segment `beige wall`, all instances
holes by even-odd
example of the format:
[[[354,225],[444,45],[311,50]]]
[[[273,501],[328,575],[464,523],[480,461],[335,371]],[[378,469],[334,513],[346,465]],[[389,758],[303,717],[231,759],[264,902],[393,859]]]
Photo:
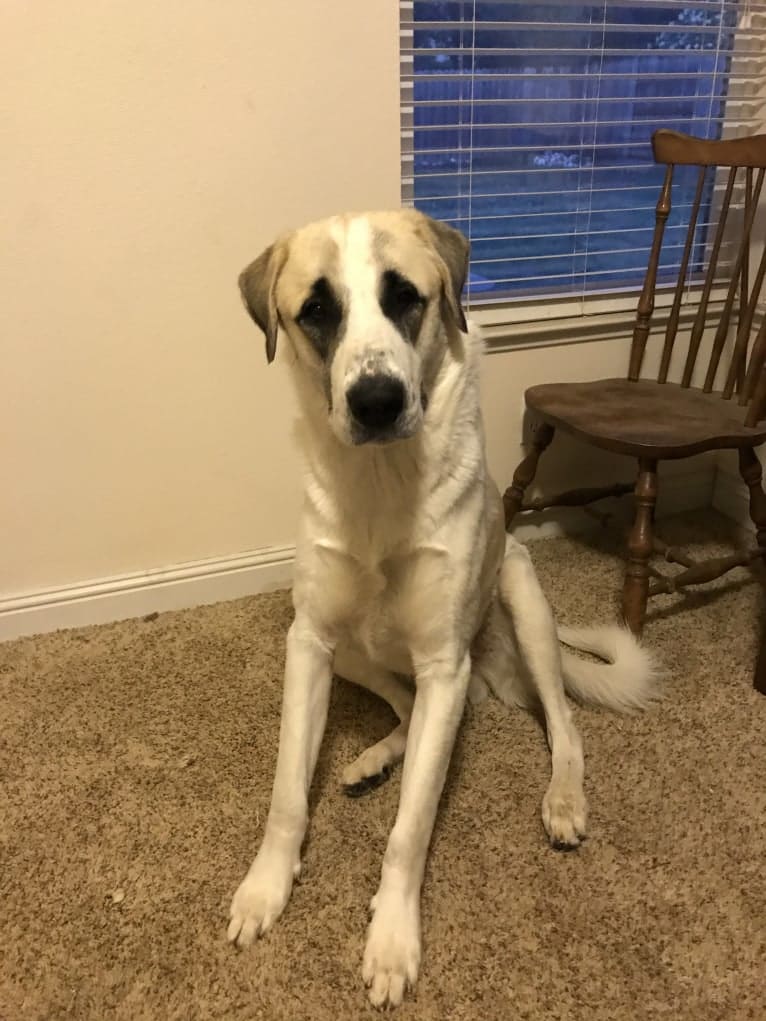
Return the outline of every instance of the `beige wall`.
[[[298,504],[299,466],[290,437],[292,403],[283,366],[266,367],[262,340],[239,306],[237,271],[282,229],[341,209],[391,206],[399,201],[398,88],[398,14],[396,3],[338,0],[330,6],[302,0],[190,0],[182,5],[129,0],[97,4],[80,0],[4,4],[0,16],[0,62],[3,78],[0,178],[0,344],[0,449],[4,494],[0,506],[0,594],[5,596],[292,542]],[[491,464],[503,483],[519,457],[522,389],[533,382],[625,371],[626,344],[597,342],[493,355],[487,359],[486,403]],[[566,450],[551,465],[569,463],[574,463]]]
[[[262,339],[243,312],[236,287],[237,273],[279,230],[341,209],[391,206],[399,201],[398,124],[398,5],[336,0],[331,7],[303,0],[190,0],[182,4],[135,0],[71,0],[5,4],[0,13],[0,64],[4,86],[0,116],[0,288],[0,436],[4,495],[0,503],[0,592],[7,594],[292,541],[300,477],[289,434],[292,415],[284,370],[265,367]]]

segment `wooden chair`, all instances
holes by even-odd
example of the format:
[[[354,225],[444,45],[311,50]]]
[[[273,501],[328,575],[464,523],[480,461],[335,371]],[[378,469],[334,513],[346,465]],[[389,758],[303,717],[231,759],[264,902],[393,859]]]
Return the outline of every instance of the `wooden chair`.
[[[756,690],[762,694],[766,695],[766,622],[764,622],[761,637],[761,642],[757,657],[754,678],[754,686]]]
[[[661,129],[651,138],[655,161],[666,166],[656,217],[648,268],[638,304],[627,379],[603,379],[592,382],[537,385],[525,391],[526,405],[537,426],[531,451],[518,466],[504,498],[507,529],[519,511],[585,504],[608,495],[620,495],[632,487],[623,485],[565,493],[553,499],[523,504],[524,493],[534,478],[538,462],[558,429],[599,448],[638,458],[638,474],[635,486],[635,517],[628,541],[628,561],[622,599],[624,618],[634,633],[641,633],[648,597],[717,578],[734,566],[745,565],[766,553],[766,506],[761,467],[754,450],[766,437],[766,316],[751,344],[755,313],[766,270],[766,249],[750,285],[749,260],[751,234],[766,169],[766,135],[723,141],[709,141]],[[658,462],[724,447],[738,450],[740,472],[750,492],[749,510],[757,532],[757,549],[698,564],[653,536]],[[665,226],[670,213],[674,169],[679,166],[699,167],[696,185],[656,379],[640,379],[643,359],[652,321]],[[699,300],[679,384],[667,381],[684,296],[692,292]],[[717,225],[702,238],[694,233],[701,207],[715,206],[710,198],[711,178],[719,167],[729,168]],[[744,192],[728,278],[721,286],[718,262],[727,222],[734,223],[732,197],[736,183]],[[711,324],[714,288],[719,288],[721,309],[702,386],[691,385],[703,334]],[[671,578],[650,567],[650,556],[656,551],[685,569]],[[727,365],[721,363],[737,305],[736,331]]]

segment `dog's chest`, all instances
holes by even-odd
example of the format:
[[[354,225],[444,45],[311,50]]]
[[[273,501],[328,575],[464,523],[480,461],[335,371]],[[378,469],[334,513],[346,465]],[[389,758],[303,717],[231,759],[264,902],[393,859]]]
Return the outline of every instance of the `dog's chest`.
[[[364,648],[370,659],[403,672],[409,671],[412,652],[423,645],[424,635],[433,635],[444,610],[444,590],[449,573],[447,550],[432,546],[389,553],[376,559],[359,555],[351,549],[321,543],[314,547],[316,560],[301,573],[300,599],[310,599],[312,615],[319,616],[329,631]]]
[[[357,612],[347,620],[348,637],[362,646],[371,660],[391,665],[392,660],[406,660],[407,670],[410,662],[409,650],[410,624],[406,617],[401,597],[406,583],[406,570],[400,561],[384,561],[367,573],[366,580],[356,587],[353,597]]]

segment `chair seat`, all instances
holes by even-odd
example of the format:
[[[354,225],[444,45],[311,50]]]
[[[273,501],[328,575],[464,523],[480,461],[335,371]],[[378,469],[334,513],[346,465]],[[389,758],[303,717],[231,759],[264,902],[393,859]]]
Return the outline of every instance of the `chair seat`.
[[[529,388],[525,394],[526,406],[552,425],[604,449],[633,456],[660,459],[680,458],[712,449],[752,447],[766,440],[766,424],[750,427],[743,425],[747,408],[738,405],[736,397],[725,401],[720,395],[669,383],[662,384],[647,380],[631,381],[623,378],[577,383],[544,384]]]

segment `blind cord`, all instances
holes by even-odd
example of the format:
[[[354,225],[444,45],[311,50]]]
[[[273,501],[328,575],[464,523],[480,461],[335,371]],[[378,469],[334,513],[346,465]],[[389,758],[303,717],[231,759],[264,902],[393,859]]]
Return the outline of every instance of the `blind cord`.
[[[473,144],[474,110],[476,59],[476,28],[477,24],[476,13],[476,0],[473,0],[472,15],[472,32],[470,94],[469,159],[468,172],[468,232],[469,244],[473,241],[474,228],[473,217],[473,157],[474,149]],[[470,314],[471,306],[471,273],[469,264],[466,289],[466,307]]]
[[[593,204],[593,186],[595,178],[596,138],[599,121],[599,108],[606,43],[607,23],[607,0],[604,0],[602,11],[601,42],[598,73],[596,80],[595,110],[592,140],[590,178],[588,193],[588,210],[585,235],[585,249],[582,276],[581,305],[581,314],[585,315],[588,274],[588,263],[590,251],[590,233]]]

